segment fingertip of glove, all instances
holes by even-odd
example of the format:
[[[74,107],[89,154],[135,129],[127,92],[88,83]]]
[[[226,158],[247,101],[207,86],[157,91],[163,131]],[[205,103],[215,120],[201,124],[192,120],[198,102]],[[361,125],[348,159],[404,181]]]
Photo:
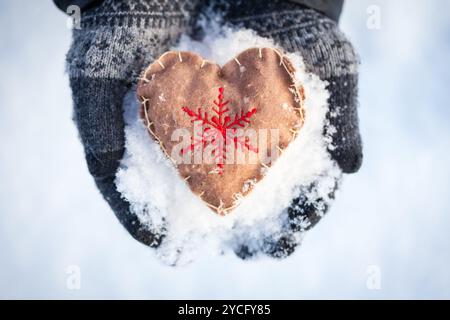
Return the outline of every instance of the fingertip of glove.
[[[337,162],[343,173],[348,174],[355,173],[359,171],[361,167],[363,162],[363,158],[362,147],[358,146],[353,146],[352,150],[348,150],[344,152],[340,152],[340,153],[333,156]]]
[[[290,235],[286,235],[288,236],[283,236],[272,243],[268,243],[264,249],[264,253],[268,256],[272,258],[279,259],[284,259],[288,257],[294,253],[297,246],[298,246],[298,242]]]
[[[258,254],[253,250],[252,250],[246,245],[242,245],[234,249],[234,252],[237,257],[243,260],[249,260],[255,258],[255,256]]]
[[[156,248],[160,246],[165,236],[165,230],[161,230],[160,232],[154,232],[147,227],[146,225],[142,224],[138,217],[130,211],[130,204],[127,200],[123,198],[119,191],[117,191],[115,183],[115,174],[107,176],[94,178],[94,180],[100,192],[113,211],[119,221],[130,235],[136,240],[149,247]]]
[[[299,244],[296,238],[293,234],[289,234],[274,238],[266,239],[263,244],[261,248],[253,248],[249,246],[245,245],[241,245],[233,250],[236,256],[243,260],[250,260],[254,259],[262,254],[264,254],[271,258],[278,259],[284,259],[290,256],[295,250]]]

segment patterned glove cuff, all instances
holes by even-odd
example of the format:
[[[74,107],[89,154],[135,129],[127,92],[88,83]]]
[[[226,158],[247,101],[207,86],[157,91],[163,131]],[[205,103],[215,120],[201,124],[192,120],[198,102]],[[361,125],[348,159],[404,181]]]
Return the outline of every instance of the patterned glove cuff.
[[[102,27],[151,28],[155,28],[160,29],[172,27],[183,27],[192,26],[195,22],[195,12],[197,12],[202,0],[162,0],[158,1],[150,0],[131,0],[119,1],[105,0],[100,5],[81,13],[81,29],[88,29]]]

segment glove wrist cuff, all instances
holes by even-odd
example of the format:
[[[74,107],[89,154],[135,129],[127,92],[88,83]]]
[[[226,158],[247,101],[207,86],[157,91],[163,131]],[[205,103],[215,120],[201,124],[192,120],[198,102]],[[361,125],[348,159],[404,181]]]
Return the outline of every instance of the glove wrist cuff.
[[[164,29],[172,27],[192,27],[196,21],[189,15],[189,17],[182,13],[176,12],[166,12],[162,13],[154,12],[149,13],[139,12],[127,12],[122,14],[112,13],[101,13],[87,14],[86,16],[82,16],[81,21],[81,29],[91,29],[101,27],[112,27],[141,28]]]

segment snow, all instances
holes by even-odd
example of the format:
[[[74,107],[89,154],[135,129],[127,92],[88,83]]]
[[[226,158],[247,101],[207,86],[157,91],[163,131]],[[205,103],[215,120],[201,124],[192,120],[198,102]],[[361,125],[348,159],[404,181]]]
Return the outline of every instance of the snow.
[[[79,298],[216,299],[225,298],[256,299],[345,298],[389,299],[396,298],[450,298],[450,234],[447,229],[450,224],[450,169],[449,84],[450,78],[448,32],[450,25],[450,2],[441,0],[425,1],[347,0],[341,26],[356,46],[361,56],[360,116],[365,156],[362,170],[357,175],[345,176],[340,193],[326,217],[308,233],[299,249],[291,258],[281,261],[262,259],[245,263],[231,255],[201,255],[195,262],[180,268],[168,267],[154,258],[153,251],[133,240],[122,227],[99,194],[87,170],[75,128],[71,120],[72,110],[67,77],[64,73],[64,56],[70,43],[70,31],[65,28],[66,20],[50,1],[34,2],[20,0],[0,3],[0,68],[3,75],[0,81],[0,298]],[[381,30],[366,29],[366,9],[373,4],[379,5],[382,15]],[[79,290],[67,288],[70,266],[78,266],[81,273],[81,286]],[[378,269],[381,273],[381,288],[371,290],[367,285],[369,271]]]
[[[298,55],[286,54],[296,68],[295,79],[297,83],[303,85],[306,93],[305,108],[307,116],[304,124],[295,140],[290,144],[248,196],[240,199],[238,207],[225,217],[214,214],[198,196],[194,195],[155,141],[149,135],[144,123],[139,117],[139,104],[134,89],[125,97],[124,105],[126,124],[126,152],[117,175],[116,187],[131,204],[132,210],[152,231],[161,232],[163,228],[168,229],[163,243],[157,250],[157,256],[170,265],[179,265],[192,261],[196,255],[211,255],[211,251],[227,253],[240,244],[246,244],[252,252],[258,250],[262,239],[266,236],[278,233],[286,222],[286,214],[285,210],[303,187],[307,187],[314,182],[317,186],[306,194],[309,203],[316,203],[319,198],[331,203],[329,196],[342,173],[331,159],[327,151],[328,146],[322,133],[328,108],[327,100],[329,95],[325,88],[326,84],[315,75],[306,73],[302,59]],[[195,41],[184,35],[174,50],[191,51],[196,52],[209,61],[219,61],[222,65],[231,60],[241,52],[251,47],[270,47],[281,50],[268,39],[260,37],[250,30],[235,30],[219,28],[213,25],[207,27],[208,35],[202,42]],[[319,212],[324,209],[316,205]],[[163,219],[168,226],[162,224]]]

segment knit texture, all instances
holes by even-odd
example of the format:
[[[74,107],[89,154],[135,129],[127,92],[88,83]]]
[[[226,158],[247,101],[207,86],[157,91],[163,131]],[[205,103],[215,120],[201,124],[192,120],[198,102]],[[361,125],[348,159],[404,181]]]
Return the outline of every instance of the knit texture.
[[[222,21],[234,27],[252,29],[259,35],[263,37],[271,38],[288,52],[297,52],[303,57],[307,70],[315,74],[328,83],[327,89],[330,93],[327,121],[334,128],[333,132],[324,132],[327,136],[331,135],[331,143],[328,151],[344,173],[354,173],[360,168],[362,161],[362,145],[359,130],[357,110],[358,70],[359,60],[352,45],[338,28],[337,23],[321,13],[298,4],[279,0],[273,0],[269,2],[254,0],[210,0],[209,4],[213,11],[222,11],[224,16]],[[291,206],[284,212],[289,222],[282,233],[268,236],[261,248],[263,252],[275,257],[285,257],[291,254],[299,243],[300,233],[312,227],[318,222],[328,209],[328,205],[322,198],[314,203],[309,203],[304,194],[315,185],[311,185],[299,194],[298,198],[294,199]],[[244,244],[236,249],[236,253],[243,259],[251,256],[256,252],[250,252]],[[333,191],[329,198],[334,198]]]
[[[116,171],[124,152],[124,125],[122,105],[123,98],[143,68],[176,43],[181,33],[190,33],[196,17],[200,0],[131,0],[119,1],[105,0],[98,6],[81,13],[81,30],[74,29],[72,45],[67,56],[67,66],[74,103],[74,116],[84,148],[89,170],[102,194],[113,210],[120,221],[134,238],[149,246],[158,246],[164,235],[155,235],[148,232],[135,215],[130,213],[129,205],[116,190],[114,182]]]
[[[85,151],[88,168],[102,194],[120,221],[134,238],[147,245],[157,248],[165,234],[156,235],[149,232],[129,209],[129,205],[116,190],[114,182],[115,174],[124,152],[124,125],[122,105],[123,98],[144,67],[175,44],[181,33],[193,34],[198,13],[212,6],[216,12],[224,12],[224,21],[236,27],[243,27],[255,30],[260,36],[272,38],[287,51],[300,53],[303,57],[308,70],[328,82],[330,111],[326,118],[336,129],[332,134],[332,141],[329,151],[331,156],[345,173],[357,172],[362,162],[362,149],[358,126],[357,107],[357,72],[358,60],[352,46],[338,28],[335,22],[322,14],[298,4],[277,0],[267,1],[247,0],[242,2],[209,0],[206,4],[201,0],[132,0],[120,1],[105,0],[99,6],[82,12],[81,29],[73,31],[73,44],[67,56],[67,63],[74,104],[74,116]],[[283,233],[268,236],[261,250],[274,257],[285,257],[292,253],[299,242],[299,234],[317,223],[328,207],[326,202],[310,203],[303,194],[314,185],[304,189],[284,213],[288,222]],[[239,257],[246,258],[254,255],[243,245],[235,249]]]

